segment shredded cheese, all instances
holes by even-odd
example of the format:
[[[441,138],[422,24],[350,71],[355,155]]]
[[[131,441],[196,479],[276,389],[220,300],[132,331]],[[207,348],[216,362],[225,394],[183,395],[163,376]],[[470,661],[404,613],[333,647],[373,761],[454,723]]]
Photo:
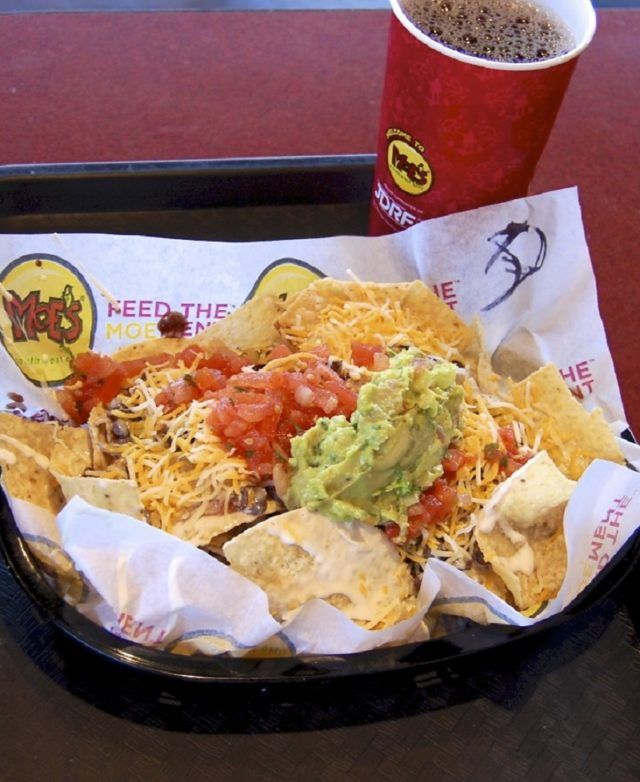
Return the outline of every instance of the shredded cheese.
[[[218,515],[226,513],[231,499],[240,495],[243,488],[255,485],[256,479],[244,459],[225,449],[206,422],[211,409],[206,401],[195,401],[167,412],[153,401],[155,396],[169,383],[185,374],[186,368],[180,365],[176,367],[150,367],[116,398],[108,413],[103,408],[93,418],[105,422],[108,416],[126,423],[130,437],[124,442],[102,442],[102,449],[109,461],[106,467],[90,473],[109,478],[129,478],[137,483],[149,523],[171,533],[176,533],[180,525],[188,520],[194,521],[207,514]]]
[[[125,442],[104,445],[108,465],[94,473],[108,477],[133,479],[138,485],[149,522],[173,533],[182,523],[210,514],[229,512],[231,500],[247,487],[256,486],[256,478],[242,458],[225,448],[208,426],[209,402],[192,402],[167,412],[153,401],[160,390],[197,367],[197,362],[192,366],[150,366],[117,399],[107,415],[125,422],[131,437]],[[431,555],[464,570],[472,564],[476,515],[507,476],[498,460],[486,458],[488,446],[502,448],[499,430],[510,426],[520,455],[528,458],[550,444],[558,452],[552,456],[561,469],[573,466],[560,437],[549,421],[542,429],[533,423],[531,391],[527,385],[524,409],[515,405],[510,387],[499,396],[482,393],[472,376],[463,381],[464,398],[461,409],[460,438],[453,444],[465,454],[466,461],[456,474],[456,489],[459,500],[450,517],[426,528],[419,539],[400,545],[405,559],[422,566]],[[431,331],[416,329],[397,302],[377,303],[368,293],[365,300],[340,302],[321,311],[312,332],[299,319],[288,327],[286,336],[298,352],[271,361],[263,368],[267,371],[303,370],[310,360],[318,357],[308,352],[321,345],[329,349],[331,356],[350,361],[352,340],[380,344],[390,350],[411,346],[446,360],[461,361],[458,344],[447,344]],[[372,372],[360,369],[361,381],[368,379]]]
[[[391,349],[406,346],[414,346],[426,352],[451,361],[460,361],[462,357],[457,345],[445,343],[429,329],[418,329],[411,321],[398,302],[386,302],[382,304],[376,302],[364,285],[363,290],[367,293],[368,301],[346,301],[333,305],[329,304],[318,315],[318,322],[314,325],[313,333],[309,335],[308,327],[302,324],[299,319],[287,328],[287,336],[299,350],[306,351],[321,345],[327,346],[331,354],[347,360],[351,359],[351,344],[354,339],[363,342],[382,344]]]

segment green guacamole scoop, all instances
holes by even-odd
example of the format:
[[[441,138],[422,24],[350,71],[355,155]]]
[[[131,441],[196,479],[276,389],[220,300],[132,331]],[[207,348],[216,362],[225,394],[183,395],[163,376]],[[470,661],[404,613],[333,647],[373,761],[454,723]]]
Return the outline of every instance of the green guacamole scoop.
[[[441,462],[452,440],[461,436],[458,429],[463,390],[456,382],[457,366],[448,362],[434,361],[416,349],[410,349],[393,356],[388,369],[378,372],[359,392],[356,410],[349,421],[343,416],[319,419],[314,426],[302,435],[292,439],[291,482],[285,501],[289,508],[304,507],[337,520],[359,520],[378,525],[392,520],[404,528],[407,523],[407,508],[417,502],[421,491],[430,486],[443,472]]]

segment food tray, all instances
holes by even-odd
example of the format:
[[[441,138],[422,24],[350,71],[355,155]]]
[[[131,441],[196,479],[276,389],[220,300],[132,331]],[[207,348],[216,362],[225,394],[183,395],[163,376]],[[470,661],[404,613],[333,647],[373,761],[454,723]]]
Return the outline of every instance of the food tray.
[[[356,156],[116,164],[86,164],[0,167],[0,233],[96,232],[142,234],[179,238],[245,241],[366,233],[374,156]],[[556,632],[574,632],[599,605],[618,605],[625,598],[621,583],[636,580],[640,569],[640,537],[636,534],[581,595],[564,612],[527,628],[500,625],[470,626],[438,640],[347,655],[261,659],[175,655],[129,643],[90,622],[54,595],[18,532],[6,502],[2,496],[0,546],[9,571],[28,596],[41,619],[95,655],[139,671],[183,681],[230,685],[277,685],[316,683],[385,675],[408,675],[416,681],[436,681],[501,649],[519,650],[525,654]]]

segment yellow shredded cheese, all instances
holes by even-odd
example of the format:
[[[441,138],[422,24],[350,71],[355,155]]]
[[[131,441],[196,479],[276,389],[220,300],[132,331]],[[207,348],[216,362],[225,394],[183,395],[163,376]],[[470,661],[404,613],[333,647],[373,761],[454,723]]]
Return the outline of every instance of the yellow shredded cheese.
[[[105,468],[92,473],[110,478],[130,478],[139,486],[141,500],[150,523],[172,533],[183,522],[196,520],[206,514],[226,514],[231,497],[237,497],[244,487],[255,485],[256,479],[243,458],[227,451],[206,422],[211,409],[207,401],[195,401],[168,411],[155,403],[154,397],[172,381],[185,375],[186,368],[182,365],[173,368],[150,367],[116,398],[108,415],[126,423],[130,437],[123,443],[103,443],[102,449],[112,461]]]
[[[381,344],[389,348],[396,348],[404,346],[414,346],[426,352],[451,361],[461,361],[461,355],[457,345],[445,343],[429,329],[418,329],[407,316],[398,302],[387,302],[380,304],[371,297],[366,301],[347,301],[334,305],[328,304],[318,315],[318,321],[314,326],[312,336],[308,332],[308,328],[298,321],[287,328],[287,337],[303,352],[322,345],[327,347],[331,354],[347,360],[351,360],[351,344],[353,340],[375,344]]]

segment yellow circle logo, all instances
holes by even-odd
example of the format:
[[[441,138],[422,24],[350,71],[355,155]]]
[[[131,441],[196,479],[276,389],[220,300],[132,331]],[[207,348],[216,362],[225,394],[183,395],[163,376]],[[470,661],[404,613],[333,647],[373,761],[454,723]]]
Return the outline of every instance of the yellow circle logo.
[[[0,338],[5,348],[26,378],[36,385],[59,385],[71,375],[71,362],[76,355],[90,349],[93,345],[96,322],[96,308],[92,293],[82,275],[68,262],[54,255],[32,254],[17,258],[0,273],[2,304],[0,311]]]
[[[389,171],[396,185],[405,192],[412,195],[420,195],[428,191],[432,185],[433,177],[431,169],[426,159],[419,150],[402,139],[392,137],[388,143],[387,152],[387,163]]]
[[[309,264],[292,258],[278,259],[263,270],[246,299],[248,300],[258,295],[269,294],[274,295],[284,300],[306,287],[315,280],[325,276],[322,272]]]

